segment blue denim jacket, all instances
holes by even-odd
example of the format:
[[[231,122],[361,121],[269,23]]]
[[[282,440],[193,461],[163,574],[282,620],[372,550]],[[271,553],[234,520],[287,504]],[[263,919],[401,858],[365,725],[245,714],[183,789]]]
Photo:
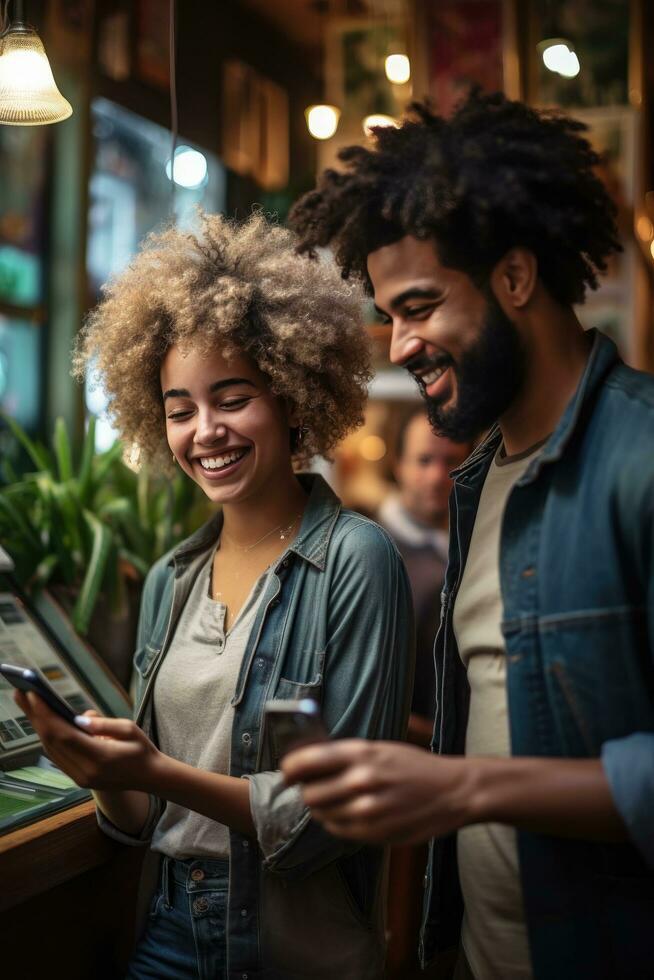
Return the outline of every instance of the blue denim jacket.
[[[328,980],[377,980],[382,976],[384,955],[383,912],[384,852],[380,848],[355,846],[328,835],[303,806],[298,788],[283,785],[276,748],[263,725],[263,706],[266,699],[313,697],[320,701],[325,722],[333,737],[402,738],[405,734],[412,684],[414,645],[410,590],[403,563],[389,536],[373,522],[341,508],[340,502],[320,476],[302,476],[310,494],[299,533],[270,576],[248,643],[232,702],[234,713],[229,774],[250,779],[250,803],[258,841],[230,831],[230,876],[227,937],[228,976],[235,979]],[[219,536],[222,516],[218,515],[154,566],[145,582],[136,653],[136,721],[156,742],[156,720],[153,714],[153,685],[194,580]],[[99,814],[102,830],[127,844],[147,843],[165,803],[152,798],[148,823],[138,840],[122,833]]]
[[[504,610],[502,629],[506,644],[508,705],[512,753],[521,756],[602,758],[613,796],[632,840],[626,844],[595,843],[518,832],[518,852],[527,926],[535,980],[654,977],[654,472],[654,378],[624,366],[611,340],[596,333],[586,371],[556,430],[513,489],[508,500],[501,530],[500,577]],[[435,647],[438,699],[433,749],[441,753],[463,753],[470,692],[452,627],[453,607],[466,560],[483,482],[502,437],[497,426],[456,473],[451,503],[450,563],[442,596],[442,617]],[[456,842],[454,835],[432,843],[427,875],[421,953],[425,961],[458,941],[462,907],[456,871]]]

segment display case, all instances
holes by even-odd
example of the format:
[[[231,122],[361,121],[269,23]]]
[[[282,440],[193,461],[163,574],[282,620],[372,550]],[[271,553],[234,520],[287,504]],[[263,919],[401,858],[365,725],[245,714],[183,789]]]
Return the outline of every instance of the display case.
[[[71,922],[75,922],[75,943],[66,944],[66,975],[71,980],[120,976],[132,941],[133,914],[141,856],[140,849],[123,848],[99,832],[90,792],[78,787],[46,758],[36,733],[13,699],[13,688],[0,676],[0,922],[4,968],[24,967],[30,975],[39,976],[53,968],[52,952],[71,931]],[[92,707],[107,715],[130,717],[131,709],[127,695],[95,654],[75,633],[65,612],[47,592],[28,596],[12,578],[12,562],[0,546],[0,661],[38,668],[78,714]],[[34,944],[30,934],[38,921],[39,943]]]
[[[64,613],[46,592],[33,599],[22,591],[11,575],[12,562],[8,555],[0,549],[0,661],[39,670],[78,715],[91,708],[104,713],[129,716],[130,710],[127,698],[89,649],[74,634]],[[88,791],[80,789],[70,778],[55,767],[42,752],[38,736],[14,699],[12,686],[0,674],[0,835],[90,798]]]

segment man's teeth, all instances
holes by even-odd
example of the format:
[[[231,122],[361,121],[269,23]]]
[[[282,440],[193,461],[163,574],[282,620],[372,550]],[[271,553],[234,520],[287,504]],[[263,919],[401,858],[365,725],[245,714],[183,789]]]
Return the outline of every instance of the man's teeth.
[[[447,370],[448,366],[444,366],[436,369],[427,374],[422,375],[421,379],[424,385],[427,386],[431,385],[433,383]]]
[[[223,468],[240,459],[245,454],[246,450],[239,450],[225,455],[200,458],[200,463],[203,468],[209,470],[215,470]]]

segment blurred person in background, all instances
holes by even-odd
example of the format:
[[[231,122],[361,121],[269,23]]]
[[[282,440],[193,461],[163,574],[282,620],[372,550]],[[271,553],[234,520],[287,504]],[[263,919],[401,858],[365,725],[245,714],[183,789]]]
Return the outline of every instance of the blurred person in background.
[[[424,406],[420,405],[406,415],[400,427],[396,440],[394,473],[398,491],[389,494],[380,507],[377,518],[393,537],[406,564],[412,589],[416,619],[416,671],[408,738],[418,744],[428,745],[432,735],[435,706],[435,675],[433,659],[434,640],[440,617],[441,605],[440,596],[447,568],[449,532],[449,500],[452,484],[450,473],[465,461],[472,443],[458,443],[434,433]]]

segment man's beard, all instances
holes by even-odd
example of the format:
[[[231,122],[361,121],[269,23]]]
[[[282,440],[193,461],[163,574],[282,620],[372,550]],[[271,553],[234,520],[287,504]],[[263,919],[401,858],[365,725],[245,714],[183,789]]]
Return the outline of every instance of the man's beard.
[[[457,442],[470,441],[489,428],[501,417],[515,399],[523,383],[525,355],[519,335],[512,322],[506,315],[492,293],[486,290],[487,313],[481,333],[473,346],[466,350],[457,363],[451,362],[451,368],[456,376],[456,403],[452,408],[441,407],[438,401],[424,394],[430,424],[436,433]]]

